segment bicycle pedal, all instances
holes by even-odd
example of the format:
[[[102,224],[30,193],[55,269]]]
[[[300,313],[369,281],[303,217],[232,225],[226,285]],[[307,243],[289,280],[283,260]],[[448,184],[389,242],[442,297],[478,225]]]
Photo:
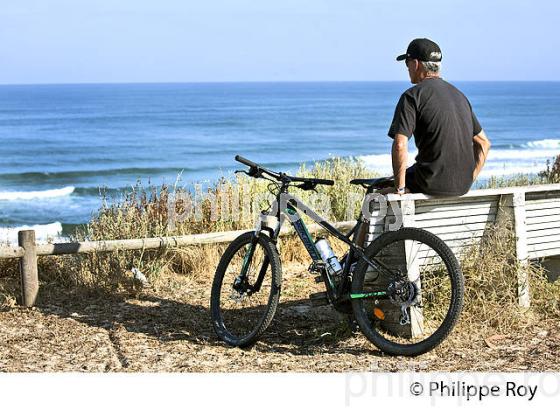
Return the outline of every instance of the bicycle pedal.
[[[309,298],[313,306],[324,306],[329,304],[330,303],[326,292],[317,292],[319,293],[314,293],[309,295]]]
[[[320,276],[316,276],[314,279],[315,283],[320,283],[324,282],[323,277],[319,275]]]

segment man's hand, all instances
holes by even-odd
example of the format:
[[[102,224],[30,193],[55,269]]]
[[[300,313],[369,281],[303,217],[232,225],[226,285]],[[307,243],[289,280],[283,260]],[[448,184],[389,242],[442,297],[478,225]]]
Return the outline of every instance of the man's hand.
[[[397,194],[402,195],[405,193],[410,193],[410,190],[407,188],[405,188],[405,192],[403,193],[399,193],[396,187],[388,187],[377,191],[375,192],[383,195],[390,194]]]
[[[486,160],[491,144],[489,140],[482,129],[481,132],[473,137],[473,149],[475,160],[475,168],[473,172],[473,182],[474,182],[482,169]]]

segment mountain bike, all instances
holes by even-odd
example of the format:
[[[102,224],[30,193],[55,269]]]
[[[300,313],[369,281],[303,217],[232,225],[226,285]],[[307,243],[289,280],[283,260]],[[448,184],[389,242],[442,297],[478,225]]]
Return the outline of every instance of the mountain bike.
[[[217,267],[211,290],[211,311],[213,326],[218,337],[231,346],[248,347],[256,343],[273,320],[280,298],[282,269],[277,245],[282,224],[288,219],[311,258],[310,273],[315,274],[317,282],[324,282],[327,291],[309,296],[315,304],[330,304],[337,310],[351,316],[363,334],[378,348],[387,354],[411,356],[422,354],[436,347],[449,335],[459,318],[463,306],[464,280],[458,261],[450,248],[437,236],[425,230],[414,228],[402,228],[387,232],[382,218],[380,224],[372,223],[372,201],[363,204],[355,225],[345,235],[288,191],[292,188],[315,191],[318,185],[334,185],[334,181],[325,179],[297,177],[270,170],[238,155],[234,159],[250,168],[238,171],[253,177],[270,180],[269,190],[276,196],[270,208],[260,213],[254,230],[242,234],[227,247]],[[313,239],[298,210],[312,219],[334,238],[343,242],[349,249],[340,259],[335,255],[326,238]],[[366,198],[376,191],[393,183],[391,178],[356,179],[349,182],[366,188]],[[376,237],[364,248],[364,239],[375,234],[381,228]]]

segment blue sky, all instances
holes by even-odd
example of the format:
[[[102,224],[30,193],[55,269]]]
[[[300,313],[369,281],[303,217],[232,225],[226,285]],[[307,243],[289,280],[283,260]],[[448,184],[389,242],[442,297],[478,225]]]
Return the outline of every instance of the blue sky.
[[[444,77],[453,80],[560,80],[560,36],[556,30],[560,15],[560,1],[474,0],[416,0],[156,0],[81,0],[0,0],[0,84],[31,83],[140,82],[360,80],[407,80],[404,65],[393,60],[414,37],[430,37],[441,45],[444,57]]]

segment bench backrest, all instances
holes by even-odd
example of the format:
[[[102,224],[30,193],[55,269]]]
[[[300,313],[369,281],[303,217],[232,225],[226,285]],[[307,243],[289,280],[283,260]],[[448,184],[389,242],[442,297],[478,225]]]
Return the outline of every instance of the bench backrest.
[[[470,245],[479,241],[489,227],[502,217],[511,219],[515,230],[517,255],[519,259],[531,259],[560,254],[560,184],[549,184],[519,187],[473,190],[460,197],[432,197],[421,194],[387,195],[389,205],[387,215],[383,218],[376,218],[371,221],[368,239],[368,243],[380,234],[390,229],[390,225],[395,223],[394,209],[402,214],[403,226],[422,228],[434,233],[448,244],[457,256]]]

